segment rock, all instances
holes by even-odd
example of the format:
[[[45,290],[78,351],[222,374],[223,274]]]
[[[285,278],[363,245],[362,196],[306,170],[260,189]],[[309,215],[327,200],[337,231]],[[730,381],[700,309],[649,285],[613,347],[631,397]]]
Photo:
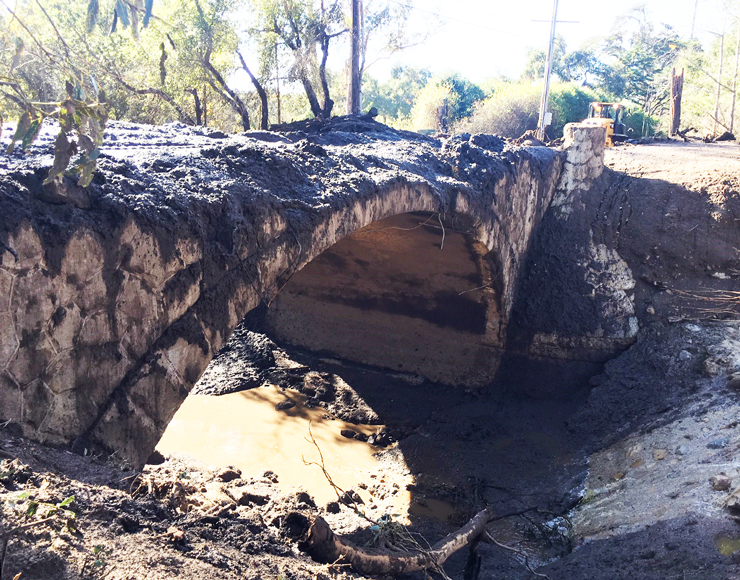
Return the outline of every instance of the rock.
[[[653,452],[653,458],[658,461],[663,460],[666,458],[667,454],[668,453],[666,449],[654,449]]]
[[[241,489],[234,494],[238,505],[242,506],[255,505],[261,506],[266,505],[269,501],[269,496],[256,493],[246,489]]]
[[[686,350],[681,350],[678,357],[680,361],[686,361],[691,359],[692,357],[691,353]]]
[[[311,507],[317,507],[313,499],[309,494],[305,492],[300,491],[296,493],[296,499],[299,504],[304,505]]]
[[[710,449],[721,449],[725,447],[729,444],[729,437],[718,437],[713,439],[707,443],[706,447]]]
[[[338,502],[334,501],[327,503],[325,510],[329,513],[335,514],[340,512],[340,506]]]
[[[341,429],[340,434],[344,437],[349,439],[353,439],[356,437],[357,433],[354,431],[350,429]]]
[[[649,305],[646,309],[647,314],[651,315],[655,315],[655,308],[651,305]]]
[[[368,436],[363,433],[359,432],[355,434],[355,439],[363,442],[367,442],[368,440]]]
[[[732,495],[725,504],[725,506],[728,510],[734,514],[740,514],[740,496],[736,495]]]
[[[353,505],[360,505],[365,503],[360,496],[353,490],[348,490],[340,497],[340,501],[346,505],[350,506]]]
[[[709,480],[714,490],[719,491],[726,491],[730,489],[731,485],[731,479],[723,474],[712,476]]]
[[[289,409],[295,407],[296,403],[292,400],[290,399],[286,399],[274,406],[275,410],[281,411]]]
[[[263,477],[273,483],[278,483],[278,477],[273,471],[269,470],[263,473]]]
[[[703,372],[704,376],[709,377],[713,377],[719,375],[721,371],[721,367],[711,358],[707,358],[703,364]]]
[[[238,479],[240,479],[242,474],[240,470],[232,467],[228,467],[223,469],[217,474],[217,478],[222,481],[226,483]]]
[[[687,324],[685,328],[691,332],[695,333],[700,332],[701,332],[701,327],[695,324]]]
[[[736,373],[729,376],[727,386],[732,389],[736,390],[740,390],[740,373]]]
[[[159,451],[155,450],[150,455],[147,459],[146,462],[147,465],[160,465],[164,463],[166,459]]]
[[[687,446],[685,445],[681,445],[676,448],[675,453],[677,455],[683,456],[684,455],[688,454],[689,450]]]
[[[385,447],[389,445],[393,442],[393,439],[389,433],[385,430],[381,430],[369,436],[367,442],[372,445],[379,447]]]

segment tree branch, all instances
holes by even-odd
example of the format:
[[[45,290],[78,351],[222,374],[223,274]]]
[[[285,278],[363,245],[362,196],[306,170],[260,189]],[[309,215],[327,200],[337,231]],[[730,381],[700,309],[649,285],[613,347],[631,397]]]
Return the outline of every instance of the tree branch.
[[[269,130],[269,119],[268,100],[266,92],[257,78],[253,75],[240,51],[237,50],[236,52],[241,62],[243,68],[250,78],[259,96],[261,103],[261,119],[260,128],[263,130]]]

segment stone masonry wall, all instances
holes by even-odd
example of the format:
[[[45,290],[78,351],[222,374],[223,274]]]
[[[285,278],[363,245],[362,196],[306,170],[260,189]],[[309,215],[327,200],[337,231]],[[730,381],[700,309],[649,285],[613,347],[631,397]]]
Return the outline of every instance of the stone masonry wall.
[[[257,132],[227,138],[221,134],[179,126],[148,128],[127,124],[112,125],[93,185],[66,204],[42,186],[54,134],[47,131],[26,157],[18,155],[0,160],[0,391],[0,419],[19,421],[26,435],[55,444],[71,444],[80,450],[96,443],[138,465],[144,461],[184,398],[238,323],[251,309],[268,301],[291,274],[347,234],[385,217],[416,210],[468,215],[470,234],[490,248],[503,271],[503,327],[514,302],[519,272],[532,234],[554,194],[566,155],[547,148],[511,148],[495,136],[464,136],[442,141],[393,131],[375,122],[344,119],[310,131],[281,134]]]

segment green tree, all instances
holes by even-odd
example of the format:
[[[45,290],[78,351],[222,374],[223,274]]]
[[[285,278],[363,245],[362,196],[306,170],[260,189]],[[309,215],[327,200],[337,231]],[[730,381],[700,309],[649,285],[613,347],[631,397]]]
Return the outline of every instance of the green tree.
[[[327,70],[327,61],[332,40],[347,32],[341,0],[315,2],[314,0],[254,0],[257,24],[252,33],[256,38],[262,54],[261,60],[263,68],[272,60],[276,46],[282,46],[291,53],[292,59],[287,76],[288,80],[299,82],[303,87],[312,112],[315,117],[329,118],[335,104],[330,95],[330,79]],[[323,100],[319,101],[317,86],[321,92]]]
[[[606,39],[603,51],[604,57],[611,58],[613,62],[610,67],[604,68],[601,85],[606,91],[621,98],[626,98],[638,104],[649,114],[659,114],[667,105],[669,97],[669,85],[666,81],[670,71],[678,59],[679,50],[686,45],[678,36],[673,29],[666,25],[657,26],[648,20],[644,7],[639,7],[619,18],[616,23],[612,35]]]
[[[411,67],[397,66],[391,70],[391,76],[386,82],[379,84],[376,80],[366,76],[363,85],[364,99],[367,107],[374,106],[385,120],[398,120],[409,117],[415,100],[418,94],[433,76],[429,70]]]

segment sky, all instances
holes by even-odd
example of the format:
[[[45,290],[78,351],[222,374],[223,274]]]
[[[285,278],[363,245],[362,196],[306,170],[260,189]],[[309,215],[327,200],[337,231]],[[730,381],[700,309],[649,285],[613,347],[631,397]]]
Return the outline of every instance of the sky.
[[[429,35],[423,44],[405,50],[388,59],[377,62],[367,72],[380,80],[387,78],[393,65],[400,64],[429,68],[436,73],[458,72],[475,82],[500,75],[518,78],[524,68],[529,48],[547,49],[554,0],[414,0],[408,24],[411,30],[422,31]],[[734,22],[722,8],[726,0],[657,0],[635,1],[559,0],[558,21],[563,21],[556,26],[556,33],[564,36],[568,50],[574,50],[609,34],[617,17],[636,6],[645,5],[650,20],[670,25],[683,37],[690,38],[696,7],[695,36],[707,47],[713,40],[712,32],[720,33]],[[740,16],[740,1],[735,0],[737,11]],[[399,5],[409,0],[398,0]]]

